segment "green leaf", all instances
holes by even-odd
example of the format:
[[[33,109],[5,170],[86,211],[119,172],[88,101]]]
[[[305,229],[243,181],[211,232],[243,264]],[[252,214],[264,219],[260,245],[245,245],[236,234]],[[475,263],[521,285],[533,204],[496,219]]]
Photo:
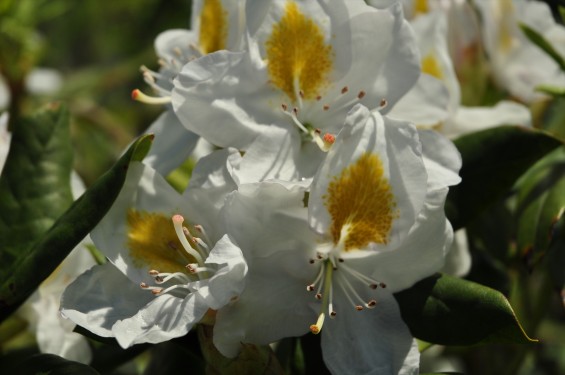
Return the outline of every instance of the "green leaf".
[[[544,158],[533,167],[520,179],[519,184],[516,215],[518,219],[517,234],[517,242],[518,250],[523,254],[528,254],[532,266],[547,253],[554,232],[556,223],[561,219],[565,210],[565,147],[561,147]]]
[[[529,167],[546,154],[562,144],[559,140],[543,132],[534,129],[517,126],[502,126],[462,136],[454,141],[462,156],[463,164],[460,173],[463,181],[458,185],[450,188],[446,203],[446,213],[455,230],[465,226],[480,214],[485,209],[508,193],[516,181]]]
[[[529,40],[540,48],[556,62],[559,66],[562,71],[565,71],[565,60],[555,48],[539,33],[535,30],[523,23],[518,24],[526,36]]]
[[[498,291],[469,281],[442,274],[436,274],[421,281],[409,289],[395,294],[396,299],[400,307],[402,317],[416,338],[432,343],[444,345],[471,345],[490,342],[502,342],[525,343],[536,342],[526,335],[506,298]]]
[[[120,160],[74,203],[51,227],[46,233],[35,241],[27,252],[6,266],[10,269],[10,274],[1,281],[0,288],[0,321],[4,319],[19,306],[62,261],[73,248],[81,241],[102,218],[109,209],[117,196],[124,182],[128,166],[131,161],[141,161],[149,150],[153,136],[147,135],[140,138],[134,142]]]
[[[50,354],[36,354],[18,363],[3,368],[3,373],[16,373],[20,375],[35,375],[39,374],[60,375],[73,375],[77,374],[92,375],[100,374],[98,372],[89,366],[78,362],[67,360],[56,355]]]
[[[65,106],[54,104],[43,109],[32,116],[16,122],[7,159],[0,180],[0,250],[0,279],[4,279],[13,272],[12,265],[19,259],[27,255],[33,243],[50,228],[58,217],[71,205],[73,200],[70,185],[70,176],[72,168],[72,152],[69,127],[69,113]]]

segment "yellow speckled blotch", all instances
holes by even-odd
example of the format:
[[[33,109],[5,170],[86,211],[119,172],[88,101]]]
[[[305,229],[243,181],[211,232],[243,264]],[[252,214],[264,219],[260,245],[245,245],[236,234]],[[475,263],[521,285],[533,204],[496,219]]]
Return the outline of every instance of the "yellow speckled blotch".
[[[171,218],[160,214],[136,211],[131,209],[127,212],[128,235],[127,246],[129,250],[134,266],[140,268],[145,267],[163,272],[182,272],[186,271],[185,266],[195,261],[186,254],[175,232]]]
[[[397,217],[396,206],[392,189],[384,173],[382,163],[377,155],[369,153],[365,153],[353,164],[346,168],[330,182],[327,193],[324,197],[326,206],[332,219],[330,230],[334,244],[343,243],[345,251],[367,248],[368,243],[387,244],[393,221]],[[347,238],[340,238],[343,234]]]
[[[226,48],[228,29],[228,18],[227,13],[222,6],[221,0],[205,0],[203,6],[200,16],[199,42],[202,53],[207,54]]]
[[[441,70],[440,66],[437,60],[434,55],[430,53],[422,59],[422,72],[426,73],[436,78],[441,79],[443,78],[443,74]]]
[[[314,99],[327,83],[329,74],[332,68],[333,51],[331,45],[325,43],[323,32],[315,22],[301,13],[296,3],[289,1],[286,5],[285,13],[279,22],[273,26],[272,32],[266,43],[266,50],[268,62],[268,70],[270,78],[272,84],[280,89],[294,102],[297,98],[296,96],[299,90],[303,91],[305,99]]]

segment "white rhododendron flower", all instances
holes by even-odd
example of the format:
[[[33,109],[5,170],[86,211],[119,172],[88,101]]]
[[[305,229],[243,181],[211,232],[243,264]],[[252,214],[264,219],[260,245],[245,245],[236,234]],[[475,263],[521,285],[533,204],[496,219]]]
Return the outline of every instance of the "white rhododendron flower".
[[[519,27],[519,23],[524,23],[538,32],[563,55],[565,55],[565,27],[556,23],[547,4],[539,1],[513,0],[479,0],[475,2],[481,14],[483,21],[483,39],[493,73],[494,78],[498,84],[508,90],[511,95],[525,102],[529,103],[544,96],[534,91],[535,87],[542,84],[565,86],[565,73],[560,70],[556,62],[537,46],[528,40]]]
[[[187,63],[175,81],[172,99],[176,114],[185,126],[216,145],[247,150],[259,135],[281,128],[290,133],[291,150],[298,154],[299,163],[312,176],[323,155],[317,148],[327,151],[342,126],[347,112],[357,103],[362,103],[372,109],[386,112],[414,85],[420,73],[418,52],[414,47],[413,34],[403,17],[400,4],[381,11],[368,6],[362,1],[302,1],[275,0],[271,1],[247,1],[248,50],[241,52],[220,51]]]
[[[217,310],[238,296],[243,288],[247,267],[240,251],[222,231],[218,216],[225,194],[235,186],[225,171],[226,160],[231,152],[226,149],[201,160],[202,170],[196,169],[190,186],[184,195],[177,194],[159,174],[144,164],[134,162],[130,165],[124,187],[108,214],[92,232],[93,241],[111,262],[95,267],[80,277],[66,290],[61,303],[61,312],[76,323],[103,337],[115,337],[124,348],[141,342],[156,343],[184,335],[197,323],[204,318],[209,309]]]
[[[198,0],[193,2],[192,11],[192,30],[180,29],[173,29],[162,32],[155,40],[155,49],[159,59],[160,68],[159,72],[152,71],[143,65],[142,70],[145,81],[160,97],[150,97],[137,90],[133,90],[132,97],[137,100],[152,104],[169,104],[174,80],[186,63],[210,53],[225,49],[236,51],[242,49],[244,24],[245,18],[244,12],[245,0]],[[156,134],[155,142],[144,162],[165,176],[180,165],[192,154],[200,137],[184,127],[168,105],[168,109],[147,129],[146,134]]]
[[[439,122],[433,123],[426,122],[425,118],[421,118],[423,111],[418,111],[418,99],[409,93],[390,113],[390,117],[410,120],[420,126],[431,127],[450,137],[454,137],[471,132],[485,129],[500,125],[511,124],[527,126],[531,126],[531,115],[529,109],[523,105],[509,100],[501,101],[492,107],[469,107],[461,105],[461,90],[448,47],[448,16],[452,13],[447,13],[452,7],[440,6],[442,2],[433,2],[437,9],[425,12],[421,9],[411,23],[416,32],[418,45],[422,56],[422,71],[442,82],[449,95],[449,104],[446,118]],[[462,5],[453,4],[453,7]]]
[[[452,144],[436,132],[417,130],[413,125],[389,119],[358,105],[352,110],[314,180],[308,200],[303,187],[274,181],[243,185],[229,197],[226,205],[227,231],[244,253],[249,265],[247,285],[238,302],[218,311],[214,343],[223,354],[232,357],[237,354],[241,342],[265,344],[290,336],[302,335],[310,331],[322,335],[322,347],[325,363],[333,373],[417,373],[419,353],[411,334],[403,321],[392,293],[405,289],[441,268],[452,240],[452,229],[444,214],[443,206],[449,186],[459,182],[460,156]]]

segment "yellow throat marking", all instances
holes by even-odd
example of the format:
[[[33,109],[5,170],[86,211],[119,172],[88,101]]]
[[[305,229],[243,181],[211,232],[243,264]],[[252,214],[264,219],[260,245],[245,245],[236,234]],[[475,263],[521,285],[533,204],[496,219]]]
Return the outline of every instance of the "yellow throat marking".
[[[397,217],[396,206],[392,189],[384,173],[382,163],[377,155],[369,153],[365,153],[354,163],[345,168],[339,176],[335,176],[329,185],[327,193],[324,197],[326,206],[332,219],[330,230],[334,244],[343,243],[345,251],[365,249],[369,243],[387,244],[393,221]]]
[[[436,78],[441,79],[443,78],[443,74],[440,65],[437,60],[433,53],[430,53],[423,58],[421,63],[422,67],[422,72],[430,75]]]
[[[221,0],[205,0],[203,6],[200,16],[199,43],[203,54],[208,54],[226,48],[228,29],[228,17],[227,13],[222,6]]]
[[[414,0],[413,7],[413,11],[414,15],[423,14],[425,14],[429,12],[429,7],[428,0]]]
[[[268,62],[268,71],[271,83],[282,91],[295,103],[298,91],[302,91],[305,99],[314,99],[328,81],[328,76],[332,68],[333,49],[331,45],[324,43],[324,33],[315,22],[301,13],[299,8],[295,2],[289,1],[286,5],[285,12],[280,21],[273,26],[272,32],[266,43],[266,51]]]
[[[176,234],[173,223],[170,217],[155,213],[151,213],[130,209],[127,213],[128,235],[127,244],[134,266],[140,268],[146,267],[164,272],[186,272],[185,265],[195,261],[184,253],[183,247]]]

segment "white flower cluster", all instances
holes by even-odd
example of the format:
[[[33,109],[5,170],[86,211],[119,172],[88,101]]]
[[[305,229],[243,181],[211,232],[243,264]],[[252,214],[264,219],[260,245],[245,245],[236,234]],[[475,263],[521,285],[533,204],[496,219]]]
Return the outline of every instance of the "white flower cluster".
[[[310,332],[321,335],[325,363],[333,373],[418,373],[419,355],[415,342],[403,320],[393,295],[441,269],[454,236],[443,209],[449,186],[459,183],[460,156],[453,144],[435,129],[453,135],[469,130],[470,117],[477,121],[529,123],[529,111],[515,103],[505,103],[498,109],[460,108],[460,91],[448,51],[447,16],[454,10],[444,2],[375,1],[372,7],[361,0],[195,0],[191,30],[170,30],[160,35],[155,43],[162,67],[157,73],[143,67],[145,80],[160,96],[152,98],[135,89],[133,96],[140,101],[169,105],[167,110],[150,129],[156,135],[153,149],[145,163],[131,163],[124,188],[107,215],[91,234],[93,241],[110,261],[83,274],[64,293],[60,309],[67,318],[101,336],[114,337],[124,348],[139,343],[158,343],[184,335],[198,323],[214,325],[214,346],[227,357],[237,357],[242,343],[265,344]],[[179,194],[162,178],[191,154],[199,137],[220,149],[198,160],[186,192]],[[413,26],[405,19],[403,6],[410,10]]]

